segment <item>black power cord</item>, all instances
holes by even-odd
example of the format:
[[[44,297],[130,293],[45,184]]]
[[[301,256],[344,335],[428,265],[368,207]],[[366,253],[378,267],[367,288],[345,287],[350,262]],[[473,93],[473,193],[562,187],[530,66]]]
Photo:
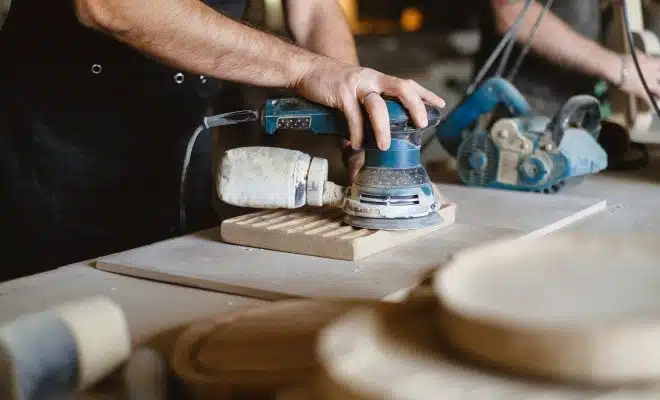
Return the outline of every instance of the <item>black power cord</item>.
[[[511,42],[515,42],[516,38],[515,37],[526,14],[533,1],[534,0],[525,0],[525,4],[523,8],[519,13],[514,22],[509,28],[496,47],[489,56],[487,60],[479,71],[466,91],[465,96],[471,94],[479,85],[492,66],[503,49]],[[501,60],[500,65],[508,63],[508,57],[510,57],[510,50],[505,55],[506,58]]]
[[[511,53],[510,47],[512,47],[516,40],[515,37],[533,0],[525,0],[525,4],[522,10],[518,13],[517,17],[501,39],[496,47],[491,53],[482,67],[464,92],[460,102],[464,101],[481,83],[484,77],[492,67],[503,49],[507,46],[505,53],[501,59],[497,74],[499,77],[502,73],[499,69],[503,69],[508,63]],[[436,133],[432,132],[423,142],[421,146],[421,152],[424,152],[436,137]],[[520,63],[522,60],[518,60]],[[530,39],[531,42],[531,34]]]
[[[526,42],[509,74],[506,78],[508,81],[513,83],[513,80],[517,74],[521,66],[524,59],[531,48],[532,43],[537,33],[543,18],[549,10],[553,4],[554,0],[547,0],[542,10],[539,14],[526,41]]]
[[[527,1],[520,13],[520,24],[515,28],[515,32],[512,38],[508,42],[508,43],[497,70],[496,71],[495,76],[502,77],[511,57],[511,54],[515,45],[517,41],[515,37],[520,29],[520,25],[522,25],[523,19],[532,4],[532,1]]]
[[[626,35],[634,65],[647,95],[649,98],[650,102],[656,113],[660,119],[660,109],[656,103],[656,101],[647,83],[638,60],[635,48],[634,39],[631,30],[629,17],[627,7],[627,0],[620,0],[621,5],[623,14],[624,24]]]

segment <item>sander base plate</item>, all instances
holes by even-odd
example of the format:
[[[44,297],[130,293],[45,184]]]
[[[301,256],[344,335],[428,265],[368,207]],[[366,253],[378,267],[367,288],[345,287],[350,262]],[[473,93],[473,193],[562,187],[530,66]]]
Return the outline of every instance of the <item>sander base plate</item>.
[[[356,227],[374,230],[403,230],[420,229],[441,224],[444,222],[444,218],[437,212],[433,212],[423,217],[399,218],[372,218],[355,216],[347,214],[344,217],[344,223]]]

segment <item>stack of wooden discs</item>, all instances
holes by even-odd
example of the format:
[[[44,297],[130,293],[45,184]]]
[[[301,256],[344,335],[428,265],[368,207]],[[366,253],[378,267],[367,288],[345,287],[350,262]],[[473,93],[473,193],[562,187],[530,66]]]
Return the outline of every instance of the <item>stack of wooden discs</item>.
[[[660,390],[654,382],[660,372],[660,290],[660,241],[649,238],[586,237],[564,234],[537,239],[502,241],[460,253],[434,275],[431,294],[403,304],[380,304],[352,309],[324,329],[319,337],[318,355],[322,368],[319,393],[326,399],[400,399],[404,400],[449,399],[659,399]]]
[[[170,363],[187,388],[186,398],[267,398],[282,400],[328,400],[547,399],[565,400],[574,399],[660,399],[660,387],[655,383],[660,374],[660,242],[657,238],[585,236],[570,234],[556,234],[537,239],[500,241],[458,253],[435,273],[433,278],[402,303],[358,301],[283,301],[217,318],[191,326],[178,341]]]

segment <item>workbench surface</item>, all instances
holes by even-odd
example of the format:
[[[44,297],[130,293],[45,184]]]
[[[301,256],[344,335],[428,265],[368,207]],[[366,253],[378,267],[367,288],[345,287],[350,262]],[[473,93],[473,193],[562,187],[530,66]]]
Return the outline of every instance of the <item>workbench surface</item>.
[[[193,321],[217,314],[263,304],[261,300],[139,279],[96,270],[91,263],[79,263],[44,273],[0,284],[0,323],[4,323],[25,313],[39,311],[60,303],[93,295],[106,295],[118,302],[126,313],[134,345],[149,344],[156,348],[168,349],[182,327]],[[660,234],[660,213],[656,210],[660,200],[660,186],[652,168],[633,175],[629,173],[608,173],[589,178],[579,186],[566,191],[568,195],[596,196],[608,200],[608,210],[563,229],[570,231],[622,234],[640,231],[647,233]],[[660,163],[654,162],[655,170],[660,169]],[[520,223],[524,223],[523,215]]]
[[[117,301],[126,310],[134,340],[142,342],[157,332],[215,313],[260,304],[260,300],[132,278],[97,270],[89,263],[81,263],[60,268],[49,272],[11,281],[0,283],[0,323],[10,320],[24,313],[41,310],[51,305],[92,295],[106,295]],[[564,231],[603,232],[614,234],[624,234],[638,231],[660,235],[660,213],[657,208],[660,203],[660,177],[655,179],[643,173],[636,179],[625,178],[631,174],[615,174],[610,173],[590,178],[567,193],[588,196],[598,195],[607,199],[609,208],[604,212],[564,228]],[[660,170],[660,163],[655,163],[656,168]]]
[[[64,302],[79,300],[90,296],[103,295],[115,300],[125,311],[134,344],[139,345],[147,343],[156,336],[203,318],[221,312],[230,311],[261,304],[259,300],[133,278],[97,270],[91,264],[81,263],[60,268],[49,272],[7,282],[0,284],[0,323],[4,323],[26,313],[41,311]]]

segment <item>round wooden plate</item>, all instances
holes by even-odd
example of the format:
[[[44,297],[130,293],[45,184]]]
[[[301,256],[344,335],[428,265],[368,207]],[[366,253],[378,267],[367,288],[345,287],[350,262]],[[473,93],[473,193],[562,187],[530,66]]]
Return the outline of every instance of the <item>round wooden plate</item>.
[[[564,400],[587,399],[609,399],[606,392],[533,381],[505,374],[495,374],[466,364],[449,356],[443,343],[439,339],[434,320],[437,316],[438,309],[436,298],[432,295],[427,298],[403,304],[385,303],[375,306],[354,308],[338,318],[320,333],[318,343],[318,357],[322,368],[318,380],[317,399],[336,400],[380,400],[384,399],[417,400],[459,399],[465,400],[502,399],[511,400],[543,399]],[[618,393],[627,396],[611,398],[648,399],[649,391],[626,390]],[[635,396],[641,393],[648,397]],[[659,396],[660,392],[654,392],[654,396]]]
[[[287,386],[295,385],[316,372],[318,365],[314,351],[317,334],[323,327],[352,306],[362,302],[292,300],[277,302],[233,313],[223,315],[191,325],[178,339],[171,357],[172,369],[184,384],[187,395],[196,398],[224,398],[236,393],[243,394],[263,395]]]
[[[459,253],[443,268],[438,270],[434,278],[434,289],[443,311],[439,320],[452,345],[475,360],[506,368],[515,372],[592,384],[616,384],[660,379],[660,238],[648,236],[612,236],[569,234],[564,233],[533,239],[499,241]]]

